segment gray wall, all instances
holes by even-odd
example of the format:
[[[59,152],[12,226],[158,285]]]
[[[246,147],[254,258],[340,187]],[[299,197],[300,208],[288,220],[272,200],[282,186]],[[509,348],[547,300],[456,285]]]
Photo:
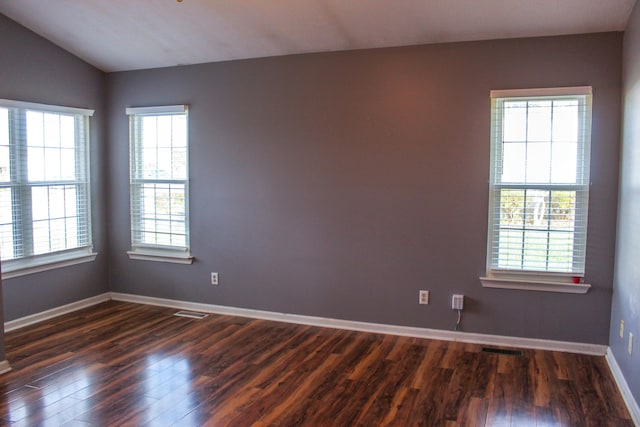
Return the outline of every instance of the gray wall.
[[[280,312],[452,330],[456,316],[449,306],[452,292],[467,295],[463,331],[606,344],[609,337],[619,151],[622,33],[479,42],[292,56],[107,74],[108,109],[110,257],[112,291]],[[594,89],[591,196],[586,279],[595,287],[586,295],[483,289],[478,280],[485,270],[489,152],[490,89],[592,85]],[[190,103],[191,218],[193,266],[129,260],[128,128],[125,107]],[[419,288],[432,291],[430,306],[420,306],[417,302]],[[216,288],[209,284],[209,272],[219,272],[221,284]]]
[[[104,73],[0,14],[0,98],[41,103],[96,109],[96,114],[91,120],[91,133],[92,187],[93,193],[92,216],[94,227],[94,247],[100,254],[95,262],[87,263],[3,281],[4,312],[5,320],[10,320],[39,312],[108,291],[105,194],[105,147],[103,142],[105,101],[104,90]]]
[[[624,40],[623,95],[623,124],[620,189],[615,274],[611,322],[610,346],[636,400],[640,402],[640,305],[640,118],[640,6],[635,5]],[[632,356],[627,353],[628,335],[629,331],[635,335],[635,348]],[[626,327],[624,338],[620,338],[619,333],[620,320],[624,320]]]

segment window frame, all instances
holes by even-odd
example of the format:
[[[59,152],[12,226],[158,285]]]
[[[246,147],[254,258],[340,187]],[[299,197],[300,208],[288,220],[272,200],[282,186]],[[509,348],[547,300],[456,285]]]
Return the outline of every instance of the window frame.
[[[129,119],[129,143],[130,161],[129,165],[130,187],[130,224],[131,250],[126,252],[130,259],[136,260],[153,261],[183,264],[191,264],[194,258],[190,252],[191,244],[190,237],[189,190],[189,108],[187,104],[175,105],[126,108],[126,113]],[[186,173],[184,179],[152,178],[139,178],[140,174],[145,168],[138,169],[137,155],[142,140],[138,138],[137,127],[141,117],[158,116],[166,116],[169,115],[184,115],[186,119],[185,135],[186,141]],[[149,184],[160,184],[169,185],[173,184],[184,185],[184,216],[185,246],[166,245],[142,243],[136,235],[142,229],[140,215],[137,211],[137,204],[141,203],[141,199],[136,188],[144,183]]]
[[[18,198],[19,208],[12,208],[13,224],[19,231],[14,230],[14,235],[26,236],[27,245],[22,248],[26,251],[19,257],[2,261],[2,279],[8,279],[96,260],[97,253],[93,251],[93,232],[91,218],[91,200],[92,196],[90,162],[90,120],[95,110],[89,109],[36,103],[4,99],[0,99],[0,107],[9,110],[9,141],[11,178],[8,182],[0,184],[1,188],[11,188],[20,194]],[[27,126],[26,121],[27,111],[73,116],[76,130],[74,144],[76,150],[74,163],[77,168],[82,168],[83,177],[74,179],[44,180],[42,186],[83,186],[86,192],[81,196],[82,202],[76,201],[76,210],[78,221],[84,223],[87,244],[73,248],[52,251],[36,255],[33,247],[33,233],[32,206],[29,202],[34,182],[28,179],[28,166],[25,162],[27,145],[26,136],[22,135],[15,136],[19,128],[26,132]],[[20,214],[14,209],[20,209]]]
[[[583,282],[586,259],[587,221],[589,203],[591,134],[592,106],[592,88],[588,86],[572,87],[491,91],[491,146],[486,264],[486,275],[480,278],[483,287],[585,294],[592,285]],[[576,167],[580,169],[580,179],[575,184],[543,183],[529,183],[515,184],[503,183],[496,175],[502,170],[503,158],[502,124],[504,117],[504,109],[498,108],[506,101],[562,100],[568,97],[584,97],[585,101],[584,105],[587,109],[581,117],[576,158]],[[543,270],[509,269],[496,268],[494,264],[494,246],[499,240],[496,234],[500,232],[498,211],[499,191],[510,188],[524,190],[537,190],[576,191],[576,210],[581,210],[575,220],[580,226],[581,230],[573,230],[573,236],[578,234],[579,250],[573,249],[572,271],[568,272]]]

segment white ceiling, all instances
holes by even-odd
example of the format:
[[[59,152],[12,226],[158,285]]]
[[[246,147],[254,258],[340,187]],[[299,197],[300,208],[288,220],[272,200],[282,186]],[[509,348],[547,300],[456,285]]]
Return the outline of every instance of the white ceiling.
[[[117,71],[290,54],[459,41],[570,34],[624,30],[635,0],[182,0],[0,0],[0,12],[104,71]]]

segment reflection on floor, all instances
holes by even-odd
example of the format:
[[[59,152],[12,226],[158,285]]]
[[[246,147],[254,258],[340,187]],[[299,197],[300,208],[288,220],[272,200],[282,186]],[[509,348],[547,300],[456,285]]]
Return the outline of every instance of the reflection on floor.
[[[170,426],[252,426],[404,426],[413,425],[436,426],[633,426],[603,358],[555,352],[523,350],[521,356],[485,352],[477,345],[328,329],[233,317],[212,315],[202,320],[172,316],[175,310],[127,303],[109,302],[6,334],[7,357],[14,370],[0,377],[0,425],[95,426]]]

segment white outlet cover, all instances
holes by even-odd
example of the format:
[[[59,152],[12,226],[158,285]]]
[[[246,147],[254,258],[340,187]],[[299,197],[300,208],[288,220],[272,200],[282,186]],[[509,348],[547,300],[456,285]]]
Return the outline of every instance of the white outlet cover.
[[[464,306],[464,295],[460,294],[454,294],[452,297],[452,309],[457,310],[463,310]]]
[[[419,293],[419,304],[428,304],[429,302],[429,291],[425,290],[421,290]]]

